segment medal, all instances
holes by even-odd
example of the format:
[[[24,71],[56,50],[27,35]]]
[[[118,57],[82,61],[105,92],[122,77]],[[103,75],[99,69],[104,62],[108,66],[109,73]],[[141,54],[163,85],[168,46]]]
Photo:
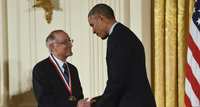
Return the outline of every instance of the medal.
[[[70,101],[76,101],[78,100],[74,97],[76,96],[71,95],[69,98]]]

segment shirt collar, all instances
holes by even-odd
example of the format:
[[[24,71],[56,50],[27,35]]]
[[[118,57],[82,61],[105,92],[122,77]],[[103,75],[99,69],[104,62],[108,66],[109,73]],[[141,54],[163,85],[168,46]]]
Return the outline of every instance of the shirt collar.
[[[64,70],[64,68],[62,67],[64,63],[67,63],[65,62],[64,62],[57,58],[53,55],[58,64],[62,70],[63,72]]]
[[[110,29],[109,34],[110,35],[113,31],[114,28],[117,23],[118,23],[120,22],[115,22]]]

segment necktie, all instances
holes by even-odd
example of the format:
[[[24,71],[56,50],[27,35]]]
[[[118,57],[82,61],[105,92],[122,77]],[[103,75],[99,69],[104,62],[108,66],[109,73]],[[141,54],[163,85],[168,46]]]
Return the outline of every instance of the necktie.
[[[64,74],[65,74],[67,78],[66,78],[68,82],[69,77],[68,72],[68,68],[66,63],[64,63],[63,66],[64,70]]]

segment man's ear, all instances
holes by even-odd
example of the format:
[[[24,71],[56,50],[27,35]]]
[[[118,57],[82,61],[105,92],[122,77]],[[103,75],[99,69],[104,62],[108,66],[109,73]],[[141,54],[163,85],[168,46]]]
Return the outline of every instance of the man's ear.
[[[55,45],[51,44],[49,44],[49,50],[50,48],[51,52],[55,52],[56,50]]]
[[[105,18],[104,16],[100,14],[99,17],[102,22],[104,22]]]

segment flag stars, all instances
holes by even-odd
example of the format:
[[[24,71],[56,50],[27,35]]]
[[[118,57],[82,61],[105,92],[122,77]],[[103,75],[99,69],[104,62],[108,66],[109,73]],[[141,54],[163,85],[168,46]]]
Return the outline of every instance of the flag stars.
[[[200,19],[199,17],[197,21],[195,21],[199,24],[197,25],[200,25]]]

